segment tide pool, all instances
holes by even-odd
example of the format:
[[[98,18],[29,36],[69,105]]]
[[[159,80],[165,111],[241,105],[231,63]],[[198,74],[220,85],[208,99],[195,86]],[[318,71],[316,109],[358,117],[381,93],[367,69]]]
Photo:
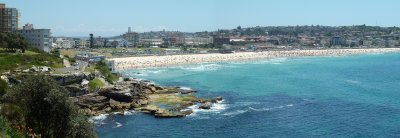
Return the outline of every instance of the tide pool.
[[[221,103],[213,105],[210,111],[196,109],[193,114],[185,118],[161,119],[140,113],[130,113],[125,116],[114,115],[102,116],[97,119],[96,131],[99,137],[400,137],[400,54],[378,54],[332,57],[314,57],[280,58],[243,62],[203,63],[201,64],[138,70],[129,70],[121,71],[125,76],[145,79],[164,86],[180,86],[189,87],[198,91],[196,95],[200,97],[209,97],[222,96],[226,99]]]

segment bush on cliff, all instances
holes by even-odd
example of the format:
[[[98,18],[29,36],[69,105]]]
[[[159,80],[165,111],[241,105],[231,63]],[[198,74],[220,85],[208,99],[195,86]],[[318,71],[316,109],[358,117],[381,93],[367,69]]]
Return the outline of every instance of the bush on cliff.
[[[16,125],[32,129],[37,134],[41,135],[41,137],[55,137],[59,138],[72,137],[95,137],[93,127],[86,116],[79,112],[78,108],[69,99],[68,94],[69,92],[61,87],[50,77],[43,75],[35,75],[29,77],[16,86],[12,87],[2,98],[3,104],[2,113],[6,118],[8,120]],[[8,110],[8,107],[12,107],[19,110]]]
[[[106,65],[105,61],[101,61],[97,63],[96,64],[95,70],[96,69],[100,72],[102,73],[106,80],[108,82],[112,84],[114,84],[114,82],[118,80],[118,76],[114,75],[115,74],[112,74],[108,68],[107,63]]]
[[[4,117],[0,116],[0,138],[24,138],[28,136],[26,134],[22,132],[17,129],[11,127],[10,124],[11,123],[8,123]]]
[[[2,79],[0,79],[0,97],[3,96],[6,92],[8,88],[7,82],[6,82]]]
[[[96,79],[91,80],[88,85],[90,90],[93,91],[97,90],[95,89],[99,89],[103,87],[104,87],[105,84],[98,78],[94,78]]]

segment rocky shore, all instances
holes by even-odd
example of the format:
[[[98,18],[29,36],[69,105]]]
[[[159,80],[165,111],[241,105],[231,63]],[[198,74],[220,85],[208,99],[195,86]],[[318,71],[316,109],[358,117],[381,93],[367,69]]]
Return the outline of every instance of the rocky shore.
[[[81,111],[90,116],[94,116],[102,114],[113,113],[117,112],[117,113],[122,114],[126,111],[130,111],[132,110],[151,114],[157,117],[183,117],[192,113],[192,110],[187,108],[193,105],[200,105],[199,108],[206,109],[210,109],[212,104],[222,100],[222,97],[217,97],[209,99],[195,97],[194,94],[197,91],[185,89],[177,87],[164,87],[153,84],[145,80],[138,80],[131,78],[121,78],[115,84],[99,89],[93,91],[88,88],[88,82],[96,77],[104,77],[99,74],[84,73],[64,74],[52,74],[51,69],[44,71],[34,69],[40,67],[33,67],[32,69],[23,71],[15,71],[2,74],[0,79],[4,79],[10,86],[15,85],[21,82],[22,78],[37,73],[43,73],[48,75],[55,79],[60,85],[69,91],[70,98],[74,103],[80,107]]]
[[[217,97],[210,99],[198,98],[192,94],[196,91],[183,89],[176,87],[163,87],[152,84],[147,81],[137,80],[126,78],[121,82],[119,82],[112,87],[102,89],[97,92],[75,97],[71,97],[72,101],[78,105],[86,113],[91,116],[108,113],[117,112],[123,114],[124,111],[133,110],[151,114],[157,117],[183,117],[192,113],[192,111],[187,107],[197,104],[201,104],[200,108],[206,109],[210,109],[211,104],[222,100],[222,97]]]

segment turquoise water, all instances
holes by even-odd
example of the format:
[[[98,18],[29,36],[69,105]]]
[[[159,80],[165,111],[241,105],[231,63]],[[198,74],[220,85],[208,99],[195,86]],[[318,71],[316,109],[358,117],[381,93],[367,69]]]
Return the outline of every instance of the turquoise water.
[[[105,118],[97,120],[96,131],[99,137],[400,137],[400,54],[375,54],[371,55],[362,55],[335,57],[315,57],[281,58],[246,62],[218,63],[206,63],[195,65],[190,65],[142,70],[131,70],[121,71],[124,75],[146,79],[165,86],[183,86],[198,90],[197,95],[203,97],[223,96],[225,100],[221,103],[213,105],[211,111],[195,110],[195,113],[185,118],[167,119],[161,119],[140,113],[133,113],[127,116],[109,115]]]

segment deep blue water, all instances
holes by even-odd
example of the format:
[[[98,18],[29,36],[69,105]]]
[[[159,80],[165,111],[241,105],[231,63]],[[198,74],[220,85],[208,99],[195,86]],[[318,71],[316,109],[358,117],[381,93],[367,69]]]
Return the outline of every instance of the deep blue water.
[[[198,110],[193,114],[185,118],[165,119],[155,118],[149,115],[138,113],[126,116],[110,115],[104,120],[98,120],[96,130],[99,137],[243,137],[400,137],[400,54],[374,54],[337,57],[314,57],[282,58],[244,62],[220,63],[207,63],[203,64],[141,70],[127,70],[122,72],[127,76],[137,77],[150,80],[158,84],[166,86],[185,86],[198,90],[197,95],[203,97],[223,96],[225,99],[222,103],[214,105],[211,111],[204,111]]]

